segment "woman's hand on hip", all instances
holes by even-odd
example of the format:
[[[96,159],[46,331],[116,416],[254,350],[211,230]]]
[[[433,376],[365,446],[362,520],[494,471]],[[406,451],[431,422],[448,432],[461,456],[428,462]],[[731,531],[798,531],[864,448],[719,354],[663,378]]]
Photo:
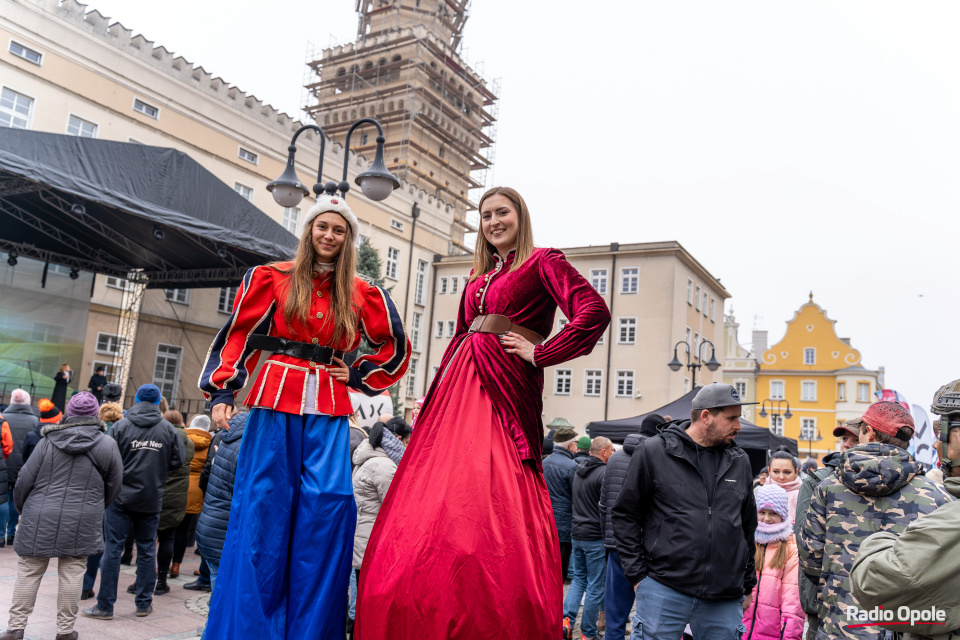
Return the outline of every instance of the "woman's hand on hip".
[[[507,331],[503,334],[499,338],[507,353],[515,354],[524,360],[532,364],[534,363],[534,349],[535,345],[519,334]]]
[[[233,408],[230,404],[222,403],[214,406],[211,411],[211,418],[214,423],[222,429],[230,430],[228,422],[232,416]]]
[[[349,379],[349,368],[341,359],[334,357],[333,360],[338,366],[334,368],[332,367],[327,369],[329,375],[339,382],[347,383]]]

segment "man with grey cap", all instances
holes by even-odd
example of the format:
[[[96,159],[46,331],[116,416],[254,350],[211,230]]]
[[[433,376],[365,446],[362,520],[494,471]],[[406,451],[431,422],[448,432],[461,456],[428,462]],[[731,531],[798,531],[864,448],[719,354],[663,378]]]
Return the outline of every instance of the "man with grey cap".
[[[732,385],[716,383],[701,388],[692,402],[691,421],[668,425],[660,434],[645,441],[634,450],[623,486],[611,513],[614,537],[624,573],[636,590],[637,613],[633,618],[633,629],[642,629],[643,637],[654,640],[679,638],[689,623],[696,638],[737,637],[743,631],[742,616],[757,580],[754,565],[754,535],[758,521],[752,487],[752,472],[747,454],[733,443],[740,426],[741,406],[746,404]]]

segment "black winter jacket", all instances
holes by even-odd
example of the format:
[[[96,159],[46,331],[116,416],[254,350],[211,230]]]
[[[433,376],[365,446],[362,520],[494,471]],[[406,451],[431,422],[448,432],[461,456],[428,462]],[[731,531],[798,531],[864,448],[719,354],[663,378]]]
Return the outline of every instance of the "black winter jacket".
[[[222,433],[220,442],[212,463],[203,506],[198,522],[196,531],[197,545],[203,557],[213,562],[220,562],[230,516],[238,461],[248,413],[240,414],[243,419],[230,421],[230,429]]]
[[[603,515],[600,508],[600,496],[606,465],[603,461],[594,456],[590,456],[581,462],[576,471],[573,484],[573,501],[571,538],[579,540],[588,541],[603,540]]]
[[[624,441],[623,448],[612,455],[607,463],[600,495],[600,509],[604,517],[604,537],[605,547],[612,550],[616,550],[612,524],[612,508],[620,494],[632,454],[637,446],[649,437],[639,434],[629,434]]]
[[[170,422],[163,419],[158,407],[150,402],[141,402],[128,409],[124,418],[115,423],[108,435],[116,440],[123,460],[123,486],[116,502],[116,506],[128,511],[143,513],[160,513],[163,495],[168,472],[180,468],[185,461],[185,449],[181,436]]]
[[[551,498],[552,508],[560,543],[571,543],[572,509],[572,492],[573,480],[578,466],[574,459],[574,455],[566,449],[561,447],[555,447],[554,452],[543,461],[543,469],[544,477]]]
[[[23,446],[27,435],[39,426],[39,421],[29,405],[11,404],[3,412],[3,420],[7,422],[13,439],[13,449],[6,461],[7,477],[9,484],[15,484],[20,470],[23,464]]]
[[[708,504],[706,483],[698,465],[698,456],[704,451],[685,432],[686,423],[672,426],[638,446],[632,456],[622,490],[613,508],[612,521],[616,545],[626,577],[635,585],[647,576],[686,595],[706,600],[738,599],[751,592],[757,581],[754,566],[754,534],[758,524],[749,459],[743,450],[732,444],[723,449],[718,462],[713,502]]]

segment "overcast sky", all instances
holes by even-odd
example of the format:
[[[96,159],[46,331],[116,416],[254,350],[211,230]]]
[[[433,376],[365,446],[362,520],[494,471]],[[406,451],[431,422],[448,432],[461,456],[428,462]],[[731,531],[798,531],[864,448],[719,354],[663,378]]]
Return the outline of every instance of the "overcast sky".
[[[922,2],[627,1],[586,3],[569,0],[474,0],[465,35],[465,56],[489,79],[502,78],[495,181],[519,189],[532,209],[536,244],[558,247],[677,239],[728,288],[745,344],[753,328],[768,330],[773,345],[810,291],[871,368],[886,366],[887,385],[927,408],[938,385],[960,376],[960,285],[955,257],[960,236],[960,72],[960,4],[952,0]],[[167,0],[159,12],[156,3],[96,0],[90,6],[293,116],[299,111],[306,48],[353,41],[357,29],[354,0],[231,0]],[[672,355],[664,344],[664,364]]]

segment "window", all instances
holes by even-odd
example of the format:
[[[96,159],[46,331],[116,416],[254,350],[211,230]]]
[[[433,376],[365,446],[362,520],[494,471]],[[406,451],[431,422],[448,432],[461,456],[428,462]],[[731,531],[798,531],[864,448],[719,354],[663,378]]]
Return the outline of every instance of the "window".
[[[170,302],[175,302],[179,304],[189,304],[189,289],[165,289],[164,291],[166,300]]]
[[[287,231],[294,235],[299,235],[300,208],[296,207],[285,207],[283,210],[281,224]]]
[[[33,329],[31,335],[31,342],[37,344],[42,343],[59,344],[63,342],[64,326],[45,322],[34,322]]]
[[[816,365],[816,348],[805,348],[803,354],[804,352],[804,365]]]
[[[219,293],[218,312],[228,314],[232,313],[234,299],[235,299],[239,289],[238,285],[233,287],[221,287]]]
[[[716,302],[716,298],[710,297],[710,306],[709,317],[711,322],[715,322]]]
[[[596,344],[599,345],[604,345],[605,341],[605,334],[606,332],[602,333],[604,334],[601,334]]]
[[[439,370],[439,366],[432,366],[431,369],[430,378],[428,382],[428,386],[432,384]]]
[[[18,129],[29,129],[34,99],[7,88],[3,88],[0,92],[0,126]]]
[[[617,380],[616,395],[618,397],[632,397],[634,393],[634,371],[632,370],[627,371],[623,370],[617,370],[616,375]]]
[[[160,343],[157,348],[153,382],[160,390],[161,396],[172,402],[176,396],[176,390],[179,377],[180,360],[182,349],[178,346]]]
[[[461,277],[455,276],[450,278],[450,294],[456,294],[459,292],[460,278]],[[464,287],[467,285],[464,283]]]
[[[783,436],[784,435],[783,431],[784,427],[783,416],[779,414],[774,414],[770,416],[770,431],[777,435]]]
[[[618,344],[635,344],[636,340],[636,318],[619,318],[618,323],[619,331]]]
[[[708,315],[708,294],[704,292],[702,295],[702,307],[703,315],[706,316]]]
[[[104,367],[104,374],[109,383],[119,383],[119,377],[117,374],[119,367],[112,362],[94,360],[92,363],[92,371],[96,371],[97,367]]]
[[[80,137],[97,138],[98,125],[94,123],[71,114],[68,119],[67,134]]]
[[[421,349],[421,337],[422,313],[414,311],[413,316],[411,334],[411,345],[413,350],[419,352]]]
[[[238,153],[239,158],[247,161],[257,166],[259,157],[257,153],[248,150],[240,146]]]
[[[602,381],[603,371],[598,369],[587,369],[585,373],[584,396],[600,396],[602,389]]]
[[[700,352],[701,338],[700,334],[698,332],[694,332],[692,351],[693,357],[699,357]]]
[[[153,119],[158,119],[159,113],[159,108],[151,105],[139,99],[135,99],[133,107],[134,110]]]
[[[439,285],[438,294],[446,294],[448,285],[448,277],[441,277],[439,280]]]
[[[451,338],[455,336],[456,322],[453,320],[448,320],[446,326],[446,337]]]
[[[123,290],[127,290],[132,288],[131,284],[128,280],[121,278],[111,276],[107,276],[105,280],[107,287],[112,288]]]
[[[740,381],[735,383],[735,387],[737,392],[741,399],[741,401],[746,401],[747,397],[747,382]]]
[[[812,441],[816,439],[816,418],[801,418],[801,429],[799,437],[800,440],[808,441]]]
[[[561,331],[564,327],[569,321],[566,317],[562,317],[558,319],[558,332]]]
[[[591,271],[591,284],[599,294],[606,294],[607,290],[607,269],[596,269]]]
[[[120,352],[119,347],[120,343],[119,336],[115,335],[98,332],[96,347],[96,353],[107,355],[116,355]]]
[[[403,231],[404,227],[403,223],[395,219],[391,219],[390,226],[394,229],[399,231]]]
[[[840,382],[842,383],[838,383],[837,392],[837,400],[840,402],[846,402],[846,386],[845,382]]]
[[[774,400],[781,399],[785,399],[784,392],[784,381],[780,380],[770,380],[770,398]]]
[[[398,276],[398,268],[400,256],[400,250],[392,247],[388,247],[385,271],[385,276],[390,279],[397,280]]]
[[[694,300],[695,304],[695,309],[700,312],[701,309],[701,304],[700,300],[701,296],[701,287],[696,285],[695,290],[695,296]]]
[[[253,193],[253,189],[250,187],[236,181],[233,189],[245,199],[252,202]]]
[[[687,304],[692,306],[694,302],[694,283],[692,279],[688,279],[687,286]]]
[[[572,372],[568,369],[557,369],[555,372],[555,395],[570,395],[572,382]]]
[[[9,52],[14,55],[24,59],[39,66],[42,64],[42,54],[36,51],[14,41],[10,41]]]
[[[56,264],[52,263],[48,263],[48,274],[64,276],[68,277],[72,269],[64,265]]]
[[[419,362],[418,358],[411,358],[409,362],[407,376],[407,384],[406,395],[410,397],[416,397],[418,369]]]
[[[866,382],[859,382],[857,385],[857,402],[870,402],[870,384]]]
[[[462,289],[465,290],[469,281],[469,276],[463,276],[462,279]]]
[[[690,327],[686,327],[685,336],[685,340],[686,344],[692,348],[693,344],[692,343],[692,330]]]
[[[443,338],[444,334],[444,321],[440,320],[435,322],[435,329],[434,338]]]
[[[416,305],[424,305],[425,282],[427,275],[428,263],[423,260],[418,260],[416,276],[414,301]]]
[[[817,401],[817,385],[816,381],[801,381],[801,401]]]
[[[691,381],[690,378],[684,377],[683,384],[683,392],[684,394],[688,393],[691,389],[690,388]]]
[[[625,268],[621,269],[621,294],[633,294],[638,292],[639,270],[636,266],[632,268]]]

